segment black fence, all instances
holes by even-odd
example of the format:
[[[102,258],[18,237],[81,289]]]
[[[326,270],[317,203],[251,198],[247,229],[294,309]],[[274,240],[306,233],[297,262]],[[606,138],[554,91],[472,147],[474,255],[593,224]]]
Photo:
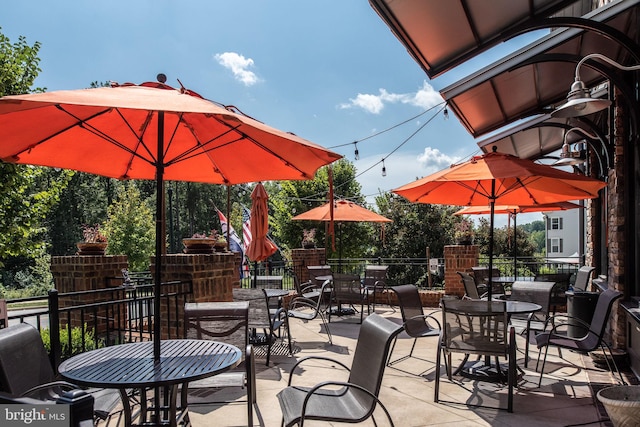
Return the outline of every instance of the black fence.
[[[96,348],[129,342],[153,340],[153,321],[162,321],[162,330],[168,332],[168,338],[176,338],[180,336],[179,325],[179,307],[184,306],[185,296],[192,293],[192,283],[188,281],[178,281],[162,283],[161,304],[163,315],[159,320],[154,314],[154,284],[149,280],[140,279],[130,284],[89,291],[62,293],[52,289],[47,296],[16,299],[7,301],[12,308],[8,315],[9,325],[19,322],[26,322],[35,326],[40,332],[52,360],[52,364],[56,369],[61,361],[75,354]]]

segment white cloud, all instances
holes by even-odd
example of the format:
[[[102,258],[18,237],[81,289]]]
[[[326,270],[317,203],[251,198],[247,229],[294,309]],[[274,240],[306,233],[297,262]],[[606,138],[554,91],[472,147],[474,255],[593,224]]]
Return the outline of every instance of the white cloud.
[[[417,160],[423,169],[429,174],[433,173],[448,167],[460,161],[460,157],[447,155],[434,148],[426,147],[423,153],[417,157]]]
[[[218,63],[232,72],[236,80],[240,81],[246,86],[251,86],[255,84],[260,80],[255,73],[248,69],[254,66],[254,61],[250,58],[246,58],[242,55],[234,52],[225,52],[220,54],[215,54],[214,57]]]
[[[390,93],[381,87],[378,94],[364,94],[358,93],[355,98],[351,98],[348,103],[339,104],[340,109],[360,108],[372,114],[380,114],[386,105],[399,103],[412,105],[425,109],[430,108],[443,102],[442,97],[429,83],[425,81],[422,88],[415,93],[401,94]]]

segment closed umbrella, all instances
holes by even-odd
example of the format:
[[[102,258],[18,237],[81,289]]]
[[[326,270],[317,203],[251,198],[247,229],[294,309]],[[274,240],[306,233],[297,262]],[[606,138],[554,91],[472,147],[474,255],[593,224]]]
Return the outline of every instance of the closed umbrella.
[[[267,236],[268,230],[268,195],[262,183],[258,183],[255,187],[251,194],[252,202],[250,223],[250,227],[252,235],[252,239],[247,250],[247,255],[251,261],[263,261],[278,250],[276,246]]]
[[[517,226],[517,214],[522,213],[527,213],[551,211],[568,210],[578,208],[582,208],[582,206],[578,204],[570,202],[558,202],[556,203],[552,203],[536,205],[502,205],[494,206],[494,214],[508,214],[513,217],[514,223],[514,238],[513,242],[514,256],[514,268],[513,273],[514,277],[517,277],[517,242],[516,238]],[[470,206],[461,209],[453,214],[455,215],[476,214],[490,214],[490,206]]]
[[[601,181],[585,176],[571,173],[525,159],[498,152],[493,152],[474,157],[469,161],[455,165],[405,185],[392,191],[413,202],[465,206],[489,206],[490,214],[489,258],[489,271],[493,270],[493,235],[495,204],[533,205],[598,197],[598,191],[607,185]],[[491,275],[489,275],[489,299],[491,296]]]
[[[156,181],[156,254],[154,314],[160,316],[160,288],[164,247],[164,179],[220,184],[233,184],[265,180],[292,180],[311,179],[318,168],[332,162],[342,156],[292,134],[275,129],[225,106],[212,102],[185,88],[175,89],[165,84],[166,77],[158,75],[160,82],[114,85],[107,87],[0,97],[0,160],[7,162],[65,168],[121,179],[144,179]],[[154,323],[154,355],[158,360],[160,353],[160,321]]]

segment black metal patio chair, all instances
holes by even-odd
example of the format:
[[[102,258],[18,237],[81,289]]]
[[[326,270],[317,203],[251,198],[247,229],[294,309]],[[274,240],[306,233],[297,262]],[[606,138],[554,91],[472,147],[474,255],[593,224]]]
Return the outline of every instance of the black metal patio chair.
[[[220,302],[186,303],[184,310],[185,338],[208,339],[226,342],[245,350],[243,360],[237,367],[232,370],[201,380],[190,383],[181,391],[187,394],[185,401],[192,401],[197,397],[197,404],[221,404],[234,402],[237,400],[218,400],[214,398],[201,399],[202,395],[215,395],[211,390],[235,387],[246,389],[247,399],[247,414],[248,426],[253,426],[253,407],[257,405],[256,388],[256,377],[253,346],[248,343],[249,301],[240,301],[238,302]]]
[[[415,285],[408,284],[391,287],[398,299],[402,317],[404,330],[414,340],[409,354],[387,363],[390,366],[397,363],[412,357],[418,338],[439,337],[441,330],[441,326],[440,321],[431,314],[425,314],[423,308],[418,289]],[[390,351],[390,356],[392,355],[397,341],[397,336]]]
[[[23,402],[47,402],[56,403],[65,392],[83,388],[68,382],[59,380],[53,369],[39,331],[31,325],[26,323],[21,323],[0,329],[0,393],[10,398],[23,398]],[[121,412],[114,410],[120,401],[120,394],[118,390],[112,389],[88,389],[87,391],[94,399],[93,413],[96,420],[107,420]]]
[[[553,322],[553,328],[535,336],[537,346],[540,350],[544,347],[544,356],[540,372],[539,387],[541,385],[549,347],[553,346],[562,349],[566,349],[584,354],[601,349],[610,372],[619,374],[621,384],[626,384],[612,354],[611,348],[605,340],[605,333],[613,305],[617,299],[622,298],[622,293],[611,289],[607,289],[599,294],[594,314],[590,325],[578,318],[567,315],[550,316],[549,322]],[[570,322],[572,326],[578,325],[586,330],[586,335],[577,338],[568,336],[564,330]],[[539,365],[541,350],[536,365],[536,371]]]
[[[384,372],[392,340],[402,331],[402,327],[379,315],[373,313],[365,319],[361,326],[353,358],[351,368],[337,360],[322,356],[309,356],[298,361],[291,369],[288,381],[288,386],[277,394],[283,416],[282,425],[288,427],[296,424],[303,427],[305,420],[316,420],[352,423],[361,422],[372,417],[377,406],[383,410],[391,426],[394,425],[388,410],[378,398]],[[299,374],[298,368],[307,361],[317,362],[322,360],[326,361],[332,365],[337,365],[350,372],[347,381],[335,381],[328,379],[314,386],[308,387],[292,385],[293,378]]]

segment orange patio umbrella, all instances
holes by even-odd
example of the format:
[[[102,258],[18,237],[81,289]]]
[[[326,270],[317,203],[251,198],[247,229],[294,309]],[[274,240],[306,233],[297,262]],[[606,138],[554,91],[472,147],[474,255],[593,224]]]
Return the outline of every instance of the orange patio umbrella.
[[[392,220],[376,213],[348,200],[341,199],[333,202],[333,220],[339,222],[345,221],[358,222],[392,222]],[[292,218],[292,220],[331,221],[331,202],[325,204],[307,211]]]
[[[160,288],[164,247],[164,180],[177,180],[227,185],[266,180],[293,180],[312,179],[318,168],[339,159],[340,155],[290,133],[280,131],[241,113],[237,109],[212,102],[185,88],[175,89],[165,84],[166,76],[158,75],[159,82],[149,82],[138,85],[129,83],[107,87],[0,97],[0,159],[6,162],[66,168],[119,179],[143,179],[156,181],[156,256],[154,313],[160,314]],[[154,357],[160,358],[160,321],[154,323]]]
[[[556,202],[558,203],[553,203],[534,205],[502,205],[494,206],[494,214],[508,214],[513,217],[514,223],[514,238],[513,242],[514,256],[514,277],[517,277],[517,247],[516,243],[517,219],[517,214],[522,213],[527,213],[551,211],[567,210],[572,209],[581,208],[584,206],[570,202]],[[490,214],[490,206],[468,206],[454,213],[454,215],[477,214]]]
[[[385,223],[392,222],[392,220],[376,213],[348,200],[340,199],[325,204],[293,217],[292,220],[326,221],[347,222],[374,222]],[[341,259],[341,246],[340,251],[339,259]]]
[[[489,272],[493,267],[493,236],[495,205],[530,205],[552,203],[598,197],[598,191],[607,185],[601,181],[586,176],[570,173],[547,165],[539,164],[529,160],[498,152],[493,152],[474,157],[466,162],[455,165],[405,185],[392,191],[413,202],[465,206],[489,206],[490,213],[489,260]],[[491,296],[491,274],[489,280],[489,299]]]
[[[267,236],[268,230],[268,195],[262,183],[258,183],[255,187],[251,194],[252,204],[251,210],[250,225],[252,239],[247,250],[247,255],[251,261],[263,261],[278,250],[276,246]]]

